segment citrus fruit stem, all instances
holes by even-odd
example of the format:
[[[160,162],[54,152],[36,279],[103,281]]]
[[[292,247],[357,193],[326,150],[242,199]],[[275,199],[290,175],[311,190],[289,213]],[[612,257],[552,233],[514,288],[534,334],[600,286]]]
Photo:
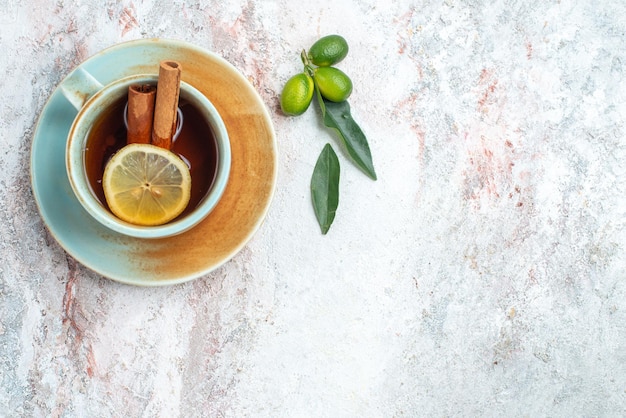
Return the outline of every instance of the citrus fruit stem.
[[[300,56],[302,61],[305,66],[310,66],[310,61],[305,50],[303,49]]]
[[[313,77],[314,75],[314,70],[311,65],[308,65],[308,64],[304,66],[304,72],[308,74],[309,76]]]

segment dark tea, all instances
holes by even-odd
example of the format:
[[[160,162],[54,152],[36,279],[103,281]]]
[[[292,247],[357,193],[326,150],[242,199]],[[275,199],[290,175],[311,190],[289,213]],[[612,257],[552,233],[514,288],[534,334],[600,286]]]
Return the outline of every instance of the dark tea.
[[[217,170],[218,152],[216,139],[211,128],[198,109],[181,97],[179,107],[183,114],[183,124],[182,129],[171,150],[185,161],[190,168],[191,180],[191,194],[189,204],[185,210],[179,217],[183,217],[196,208],[209,191],[216,177]],[[112,105],[94,124],[88,134],[85,152],[85,166],[86,174],[93,192],[102,205],[108,209],[102,185],[102,179],[105,167],[111,156],[127,144],[127,132],[124,120],[124,111],[127,100],[125,96]]]

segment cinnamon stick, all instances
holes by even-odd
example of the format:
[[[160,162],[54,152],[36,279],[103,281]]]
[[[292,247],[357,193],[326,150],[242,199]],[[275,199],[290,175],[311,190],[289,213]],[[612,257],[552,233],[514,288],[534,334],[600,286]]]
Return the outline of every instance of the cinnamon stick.
[[[156,92],[156,88],[149,84],[142,84],[140,85],[133,85],[129,86],[128,95],[127,124],[127,143],[150,143],[152,133]]]
[[[172,145],[172,138],[176,128],[176,121],[180,88],[182,66],[177,61],[162,61],[160,64],[156,98],[154,120],[152,136],[152,144],[166,149],[170,149]]]

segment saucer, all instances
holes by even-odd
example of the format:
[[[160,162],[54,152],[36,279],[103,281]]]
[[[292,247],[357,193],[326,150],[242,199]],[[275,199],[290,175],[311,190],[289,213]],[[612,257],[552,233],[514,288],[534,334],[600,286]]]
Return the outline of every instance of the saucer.
[[[261,98],[247,79],[227,61],[213,53],[183,41],[158,39],[143,39],[119,44],[102,51],[80,64],[103,85],[123,77],[153,72],[164,58],[181,62],[183,70],[182,79],[200,90],[214,105],[222,116],[230,138],[232,158],[228,185],[218,204],[207,218],[191,230],[173,237],[155,240],[138,239],[112,232],[90,217],[74,196],[66,174],[65,155],[67,135],[77,112],[57,88],[43,109],[36,126],[31,153],[31,179],[33,192],[43,221],[52,235],[69,255],[88,268],[103,276],[122,283],[144,286],[157,286],[181,283],[203,276],[224,264],[240,251],[259,228],[268,210],[275,188],[277,168],[276,139],[270,116]]]

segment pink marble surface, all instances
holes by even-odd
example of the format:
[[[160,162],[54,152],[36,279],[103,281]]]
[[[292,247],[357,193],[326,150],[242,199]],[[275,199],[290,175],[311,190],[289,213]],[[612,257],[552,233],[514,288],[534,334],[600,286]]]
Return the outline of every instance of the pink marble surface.
[[[418,1],[320,0],[311,4],[285,1],[80,1],[8,0],[0,4],[0,61],[7,75],[0,79],[0,144],[0,401],[0,417],[188,417],[597,416],[626,416],[626,139],[626,5],[620,1]],[[28,172],[31,141],[37,117],[58,82],[86,58],[115,43],[145,37],[168,37],[186,40],[222,55],[246,76],[267,104],[277,133],[279,157],[278,185],[267,219],[252,241],[232,260],[213,273],[184,285],[151,289],[124,286],[94,274],[68,256],[45,229],[33,199]],[[301,68],[298,52],[330,32],[344,35],[352,49],[340,66],[354,80],[353,113],[369,138],[379,179],[374,183],[344,162],[339,212],[328,236],[321,236],[313,215],[308,188],[313,165],[323,145],[336,137],[322,128],[315,110],[293,119],[279,112],[278,96],[285,81]]]

